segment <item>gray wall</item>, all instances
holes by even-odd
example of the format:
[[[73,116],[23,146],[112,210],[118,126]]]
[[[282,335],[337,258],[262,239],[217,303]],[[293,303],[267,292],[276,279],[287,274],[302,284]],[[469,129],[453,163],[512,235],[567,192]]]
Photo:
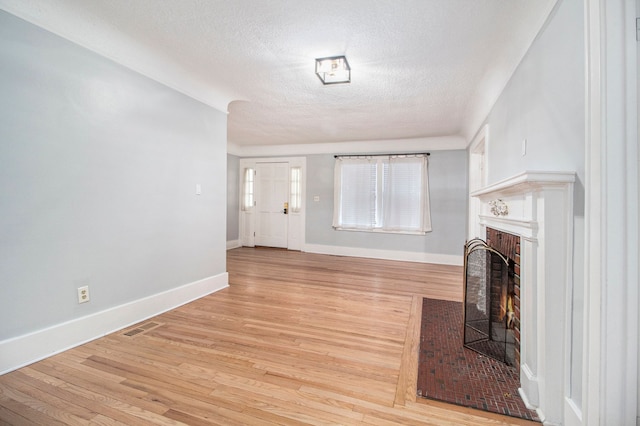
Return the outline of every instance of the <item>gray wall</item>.
[[[467,207],[467,151],[457,151],[432,151],[429,160],[429,179],[432,225],[433,231],[424,236],[346,231],[337,231],[332,228],[333,208],[334,165],[335,161],[333,155],[307,155],[306,234],[306,243],[334,246],[431,253],[435,254],[462,255],[465,240]],[[320,196],[320,202],[314,202],[314,196]]]
[[[0,187],[0,341],[142,298],[194,281],[225,272],[225,232],[226,210],[218,208],[226,202],[226,188],[219,184],[226,179],[226,115],[9,14],[0,11]],[[90,285],[91,303],[77,304],[76,287]],[[202,195],[195,196],[195,184],[202,184]]]
[[[240,158],[229,153],[227,156],[227,228],[226,237],[227,241],[234,241],[239,239],[239,211],[240,207],[239,196],[239,162]]]
[[[585,122],[585,100],[584,17],[583,2],[576,0],[560,0],[550,19],[515,72],[490,114],[487,121],[490,125],[488,156],[489,184],[527,170],[564,171],[577,171],[574,201],[574,292],[572,296],[574,338],[572,356],[572,396],[579,405],[581,398],[582,337],[584,257],[583,249],[584,237]],[[522,157],[521,148],[523,139],[527,139],[527,153]]]

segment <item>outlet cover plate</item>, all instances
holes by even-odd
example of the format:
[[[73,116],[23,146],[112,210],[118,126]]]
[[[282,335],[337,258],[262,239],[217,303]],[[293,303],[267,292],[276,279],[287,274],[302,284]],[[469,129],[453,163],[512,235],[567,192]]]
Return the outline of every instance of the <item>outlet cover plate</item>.
[[[89,294],[89,287],[87,286],[82,286],[84,287],[80,287],[77,289],[78,301],[79,304],[89,302],[90,299]]]

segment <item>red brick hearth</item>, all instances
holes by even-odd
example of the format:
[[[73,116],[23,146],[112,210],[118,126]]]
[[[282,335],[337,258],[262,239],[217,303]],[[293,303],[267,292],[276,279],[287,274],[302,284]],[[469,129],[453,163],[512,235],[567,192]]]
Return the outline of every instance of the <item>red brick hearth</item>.
[[[462,304],[457,302],[428,299],[423,299],[421,334],[417,390],[419,396],[492,412],[535,421],[540,421],[536,411],[527,409],[518,392],[519,384],[518,368],[485,356],[464,347],[462,343]]]

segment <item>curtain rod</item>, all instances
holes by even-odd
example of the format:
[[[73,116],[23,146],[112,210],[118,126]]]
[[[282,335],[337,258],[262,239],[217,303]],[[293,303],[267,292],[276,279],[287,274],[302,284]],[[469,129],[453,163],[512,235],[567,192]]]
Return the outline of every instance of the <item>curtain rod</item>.
[[[334,158],[338,158],[359,157],[385,157],[397,155],[398,156],[404,155],[408,156],[415,155],[423,155],[430,156],[430,152],[421,152],[417,153],[402,153],[380,154],[361,154],[339,155],[334,155]]]

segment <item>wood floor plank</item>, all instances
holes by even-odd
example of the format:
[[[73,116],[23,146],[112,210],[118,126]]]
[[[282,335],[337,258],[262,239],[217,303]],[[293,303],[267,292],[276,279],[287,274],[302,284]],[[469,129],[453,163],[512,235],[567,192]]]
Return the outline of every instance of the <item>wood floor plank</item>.
[[[301,424],[386,425],[521,425],[534,423],[416,398],[416,382],[422,297],[460,301],[462,296],[462,267],[321,255],[266,248],[242,248],[227,251],[229,287],[166,313],[0,377],[0,424],[12,424],[183,425],[297,425]],[[138,328],[138,334],[124,334]]]
[[[143,425],[148,424],[145,419],[153,417],[159,412],[163,411],[155,408],[147,413],[145,409],[150,405],[146,400],[136,401],[129,396],[130,392],[123,388],[112,391],[107,387],[87,385],[82,376],[69,376],[58,370],[48,367],[42,363],[38,363],[31,366],[39,369],[44,373],[54,374],[65,379],[58,385],[51,385],[44,382],[39,385],[42,389],[67,401],[71,401],[76,405],[83,407],[97,414],[101,414],[119,422],[129,425]]]
[[[18,391],[25,395],[45,403],[53,407],[60,407],[64,409],[64,412],[86,422],[94,417],[95,413],[81,406],[75,404],[73,398],[65,400],[59,393],[54,391],[49,385],[43,384],[29,376],[17,371],[10,375],[5,383],[13,389]]]
[[[420,320],[422,312],[422,297],[415,296],[412,298],[410,318],[406,330],[406,336],[403,348],[400,373],[397,385],[395,397],[395,404],[398,406],[404,406],[407,401],[416,401],[418,361],[418,354],[420,342]]]
[[[66,424],[77,425],[81,424],[80,420],[66,410],[68,404],[62,404],[58,406],[54,405],[32,396],[24,393],[8,384],[0,383],[0,394],[2,397],[0,400],[0,405],[38,424],[55,425],[64,425]]]
[[[27,407],[6,397],[0,395],[0,425],[4,426],[7,425],[37,425],[38,423],[28,418],[28,414],[26,413]],[[17,411],[23,413],[24,415],[19,414],[16,412],[10,410],[11,406],[16,407]]]

